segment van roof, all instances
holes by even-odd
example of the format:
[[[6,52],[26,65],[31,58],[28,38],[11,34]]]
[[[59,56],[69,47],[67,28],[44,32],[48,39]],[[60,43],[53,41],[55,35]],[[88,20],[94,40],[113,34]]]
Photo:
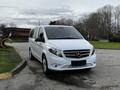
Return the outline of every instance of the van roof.
[[[42,25],[38,26],[35,27],[71,27],[73,26],[61,25]]]

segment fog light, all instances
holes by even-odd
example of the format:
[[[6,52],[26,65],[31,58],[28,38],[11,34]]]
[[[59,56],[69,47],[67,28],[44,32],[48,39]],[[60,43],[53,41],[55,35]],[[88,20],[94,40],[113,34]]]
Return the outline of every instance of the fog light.
[[[54,66],[57,67],[57,65]]]
[[[51,66],[56,68],[62,65],[60,64],[51,64],[53,65]]]

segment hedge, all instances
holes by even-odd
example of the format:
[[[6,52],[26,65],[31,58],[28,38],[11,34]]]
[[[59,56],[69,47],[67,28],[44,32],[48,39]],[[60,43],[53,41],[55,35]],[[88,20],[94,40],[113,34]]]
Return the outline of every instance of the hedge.
[[[110,38],[109,39],[110,42],[120,42],[120,35],[115,35]]]

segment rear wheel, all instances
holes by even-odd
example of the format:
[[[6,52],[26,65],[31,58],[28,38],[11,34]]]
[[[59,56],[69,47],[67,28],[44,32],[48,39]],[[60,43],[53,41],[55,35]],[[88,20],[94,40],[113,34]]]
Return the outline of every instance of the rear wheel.
[[[29,49],[29,60],[35,60],[35,58],[32,54],[31,49]]]
[[[44,74],[48,74],[49,72],[47,61],[46,57],[44,56],[43,55],[42,62],[42,69]]]

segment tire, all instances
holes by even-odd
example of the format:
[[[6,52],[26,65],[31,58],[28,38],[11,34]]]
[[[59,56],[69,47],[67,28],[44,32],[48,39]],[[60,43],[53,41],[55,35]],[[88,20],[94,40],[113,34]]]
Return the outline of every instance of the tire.
[[[35,58],[32,53],[30,48],[29,51],[29,60],[35,60]]]
[[[48,68],[47,60],[45,56],[43,56],[42,59],[42,69],[44,74],[47,75],[51,72],[50,71]]]

